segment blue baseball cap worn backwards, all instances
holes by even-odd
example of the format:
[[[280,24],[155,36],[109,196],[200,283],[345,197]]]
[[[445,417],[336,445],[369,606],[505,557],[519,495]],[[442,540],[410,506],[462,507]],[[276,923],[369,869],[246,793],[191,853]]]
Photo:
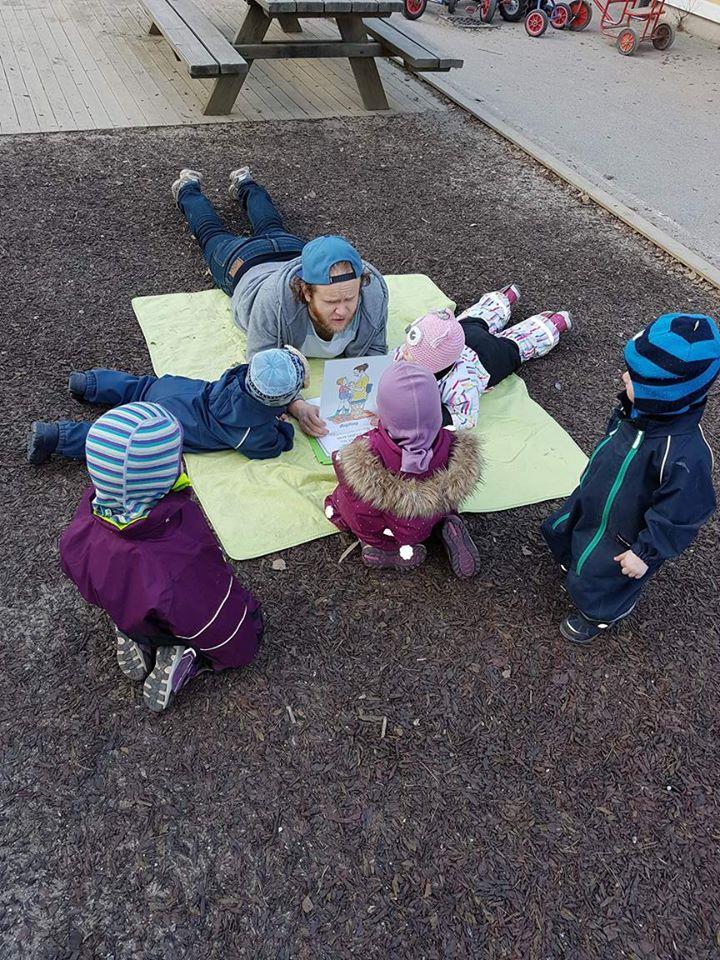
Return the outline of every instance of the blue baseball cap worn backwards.
[[[339,236],[328,235],[317,237],[304,246],[301,257],[301,272],[300,277],[306,284],[321,285],[328,285],[358,278],[362,275],[363,269],[362,259],[353,246],[346,240]],[[331,267],[340,262],[348,262],[352,268],[350,272],[334,276],[330,275]]]
[[[668,313],[657,318],[627,344],[624,353],[635,396],[633,405],[638,415],[657,417],[677,415],[704,404],[710,387],[720,372],[720,333],[714,321],[708,315],[696,314]]]

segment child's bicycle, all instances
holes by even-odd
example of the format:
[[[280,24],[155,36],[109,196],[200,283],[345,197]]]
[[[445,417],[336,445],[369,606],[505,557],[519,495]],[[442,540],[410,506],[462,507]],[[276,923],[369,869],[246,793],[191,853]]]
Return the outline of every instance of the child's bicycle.
[[[530,37],[539,37],[543,35],[549,25],[558,30],[567,28],[575,32],[583,30],[588,26],[592,18],[592,8],[587,0],[573,0],[569,3],[558,0],[535,0],[535,4],[527,13],[525,17],[525,29]]]
[[[527,10],[527,0],[480,0],[477,6],[477,12],[480,20],[484,23],[491,23],[494,17],[495,12],[499,10],[500,15],[506,22],[518,22],[525,17]]]
[[[410,20],[417,20],[422,16],[426,9],[428,0],[404,0],[404,6],[403,13],[404,17]],[[438,0],[442,5],[447,6],[448,12],[452,15],[455,11],[458,0]]]

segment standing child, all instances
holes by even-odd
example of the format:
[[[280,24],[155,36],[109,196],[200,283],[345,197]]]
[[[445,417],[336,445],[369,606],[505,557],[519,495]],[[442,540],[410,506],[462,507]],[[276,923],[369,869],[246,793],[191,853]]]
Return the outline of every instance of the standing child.
[[[139,377],[123,372],[99,368],[70,374],[68,390],[78,402],[113,407],[137,401],[157,402],[176,417],[182,428],[185,453],[236,449],[250,459],[271,459],[293,447],[293,426],[281,419],[308,379],[308,365],[304,356],[293,348],[261,350],[249,363],[230,368],[216,381],[211,382],[172,375]],[[73,459],[83,459],[90,424],[83,421],[36,422],[32,424],[27,444],[27,458],[31,463],[40,464],[54,454]]]
[[[519,298],[519,289],[514,285],[509,285],[499,291],[484,294],[480,300],[457,317],[448,309],[433,311],[418,319],[407,328],[405,341],[396,352],[396,358],[420,364],[430,370],[438,381],[443,407],[443,423],[461,429],[472,429],[477,423],[481,395],[519,369],[522,363],[545,355],[557,344],[561,334],[572,328],[571,316],[565,312],[543,312],[508,327],[512,308]]]
[[[71,523],[60,538],[61,566],[87,602],[104,609],[116,627],[118,665],[131,680],[144,681],[143,697],[150,710],[159,711],[202,669],[221,670],[245,665],[253,659],[264,627],[259,603],[238,583],[198,505],[191,498],[190,482],[182,472],[182,428],[176,419],[157,404],[138,402],[104,413],[89,430],[87,441],[87,465],[94,486],[85,493]]]
[[[325,502],[325,515],[341,530],[349,530],[362,542],[362,560],[367,567],[409,569],[419,566],[426,558],[425,542],[437,526],[455,575],[468,578],[479,570],[479,555],[463,519],[456,512],[475,487],[479,478],[480,467],[477,441],[466,432],[455,433],[442,429],[442,415],[437,383],[430,372],[417,365],[399,362],[386,369],[379,382],[377,398],[378,426],[332,456],[338,485]]]
[[[625,352],[627,367],[619,406],[610,420],[605,437],[595,449],[577,487],[565,504],[542,524],[542,532],[554,556],[567,572],[566,587],[577,610],[561,623],[561,635],[575,644],[588,644],[602,631],[630,614],[645,584],[666,560],[679,555],[690,546],[702,524],[712,515],[716,504],[711,475],[713,457],[700,425],[709,388],[720,371],[720,333],[710,316],[671,313],[659,317],[626,345]]]

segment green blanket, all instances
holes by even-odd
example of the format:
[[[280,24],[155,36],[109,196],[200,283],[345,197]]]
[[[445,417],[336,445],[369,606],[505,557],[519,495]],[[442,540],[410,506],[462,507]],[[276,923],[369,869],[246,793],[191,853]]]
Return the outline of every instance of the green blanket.
[[[260,556],[337,532],[323,515],[323,499],[334,487],[333,467],[319,465],[305,436],[296,430],[295,449],[272,461],[252,461],[233,451],[186,456],[187,470],[195,490],[227,553],[234,559],[245,559]],[[587,460],[565,431],[529,397],[523,381],[514,375],[482,398],[479,431],[487,464],[484,479],[463,509],[483,513],[569,495]],[[245,338],[232,322],[228,297],[218,290],[136,298],[132,304],[147,342],[155,371],[214,380],[226,369],[244,359]],[[388,343],[392,348],[401,342],[405,325],[432,308],[454,305],[427,276],[418,275],[387,276],[390,297]],[[312,360],[312,381],[306,396],[320,395],[323,361]]]

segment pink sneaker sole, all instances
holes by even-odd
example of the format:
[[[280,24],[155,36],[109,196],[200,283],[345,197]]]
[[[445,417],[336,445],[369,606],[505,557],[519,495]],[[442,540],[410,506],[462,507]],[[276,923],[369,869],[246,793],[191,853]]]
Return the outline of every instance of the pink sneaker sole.
[[[443,521],[441,535],[452,569],[456,576],[463,579],[469,578],[477,574],[480,569],[480,556],[476,546],[463,519],[457,515],[450,515]]]
[[[546,317],[555,327],[560,336],[573,328],[573,322],[570,313],[565,311],[555,312],[545,311],[541,315]]]
[[[516,284],[510,284],[502,288],[501,292],[506,296],[511,306],[511,307],[520,300],[520,291]]]

